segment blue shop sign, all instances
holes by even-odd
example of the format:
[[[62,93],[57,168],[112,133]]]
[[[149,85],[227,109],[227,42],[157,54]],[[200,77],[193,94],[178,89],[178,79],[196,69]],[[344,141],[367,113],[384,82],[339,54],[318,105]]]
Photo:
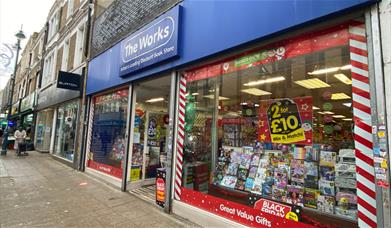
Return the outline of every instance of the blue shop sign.
[[[257,44],[264,39],[278,36],[290,30],[297,30],[312,23],[322,21],[326,22],[332,18],[339,17],[343,18],[345,14],[377,2],[376,0],[313,0],[299,1],[295,0],[277,1],[232,1],[213,1],[185,0],[162,16],[121,42],[116,44],[90,61],[89,64],[86,93],[92,94],[127,83],[149,77],[168,70],[179,69],[228,51],[237,50],[240,46]],[[155,41],[145,48],[137,47],[137,54],[129,45],[127,55],[125,46],[139,42],[146,34],[153,35],[157,33]],[[173,51],[152,59],[146,62],[141,63],[141,57],[145,60],[148,55],[155,53],[170,47],[174,47]],[[173,30],[168,31],[170,35],[164,38],[164,28],[170,25],[171,21],[163,19],[170,16],[174,20]],[[176,55],[181,58],[166,60]],[[141,65],[132,65],[138,60]],[[159,30],[160,25],[160,36],[158,40]]]
[[[179,7],[175,7],[140,30],[125,39],[121,43],[120,53],[121,57],[120,71],[119,75],[122,76],[140,70],[144,68],[171,58],[178,56],[178,29]]]

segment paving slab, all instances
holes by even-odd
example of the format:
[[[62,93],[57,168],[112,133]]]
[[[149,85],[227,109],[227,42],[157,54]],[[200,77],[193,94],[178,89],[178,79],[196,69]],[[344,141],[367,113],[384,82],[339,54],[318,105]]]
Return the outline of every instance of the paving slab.
[[[75,170],[53,159],[50,154],[44,154],[33,151],[24,157],[17,157],[14,151],[8,151],[7,156],[0,156],[0,228],[17,227],[133,227],[196,227],[192,224],[178,219],[161,211],[158,207],[148,203],[128,193],[122,192],[84,173]],[[86,185],[79,185],[86,182]]]

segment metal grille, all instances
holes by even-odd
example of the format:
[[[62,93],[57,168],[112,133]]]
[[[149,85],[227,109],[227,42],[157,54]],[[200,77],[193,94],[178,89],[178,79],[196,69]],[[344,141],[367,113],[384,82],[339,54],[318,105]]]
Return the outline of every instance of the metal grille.
[[[174,6],[182,0],[115,0],[108,8],[105,12],[104,12],[95,20],[93,28],[93,33],[91,47],[91,57],[94,57],[106,50],[130,34],[134,33],[137,30],[154,19]]]

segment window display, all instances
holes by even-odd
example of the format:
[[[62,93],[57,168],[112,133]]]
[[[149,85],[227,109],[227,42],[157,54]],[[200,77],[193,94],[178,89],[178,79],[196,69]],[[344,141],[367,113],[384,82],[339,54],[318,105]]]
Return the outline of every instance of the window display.
[[[123,166],[122,162],[125,151],[125,145],[126,141],[125,137],[128,100],[128,89],[124,89],[106,95],[98,96],[93,99],[93,108],[94,108],[92,124],[92,134],[90,150],[88,154],[88,160],[87,165],[89,167],[108,174],[118,178],[122,178],[122,170]]]
[[[78,110],[79,106],[78,101],[74,101],[60,106],[57,110],[57,115],[56,130],[55,141],[54,154],[67,159],[73,161],[74,156],[77,127]]]
[[[35,139],[35,148],[40,151],[45,151],[45,152],[50,150],[51,137],[51,133],[53,122],[54,111],[51,109],[47,109],[39,112],[38,111],[36,124]]]
[[[355,164],[353,133],[352,82],[347,25],[342,25],[333,28],[289,39],[213,64],[185,72],[184,76],[187,81],[186,88],[184,160],[182,178],[183,192],[198,191],[254,208],[252,198],[269,200],[300,208],[321,214],[338,215],[353,221],[357,221],[357,206]],[[204,174],[206,178],[199,177]]]

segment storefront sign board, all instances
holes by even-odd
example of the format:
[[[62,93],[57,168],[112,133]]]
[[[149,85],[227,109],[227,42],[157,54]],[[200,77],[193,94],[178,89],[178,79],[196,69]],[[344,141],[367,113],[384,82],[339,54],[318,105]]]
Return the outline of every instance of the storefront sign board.
[[[21,100],[20,112],[22,112],[29,109],[32,109],[34,104],[35,96],[35,92],[32,93]]]
[[[121,57],[120,71],[119,75],[122,76],[142,69],[165,60],[178,56],[178,28],[180,8],[179,5],[150,23],[137,32],[124,39],[121,43],[120,53]]]
[[[57,82],[57,88],[61,88],[71,90],[80,91],[82,82],[81,77],[81,75],[68,72],[60,71],[59,72]]]
[[[56,85],[53,85],[38,93],[37,110],[41,110],[51,106],[76,98],[80,96],[80,91],[77,91],[59,88],[58,89]]]
[[[267,213],[258,209],[230,201],[185,188],[181,188],[181,201],[201,209],[247,226],[252,227],[313,227],[307,224],[300,223],[278,216]],[[286,208],[284,211],[289,212]]]
[[[122,169],[120,168],[115,167],[100,163],[90,160],[88,160],[88,167],[113,176],[118,178],[122,178]]]
[[[259,199],[256,203],[255,201],[254,208],[256,209],[260,209],[261,211],[272,215],[282,217],[280,218],[285,218],[287,214],[291,211],[291,207],[287,205],[281,204],[270,200],[264,199]]]

